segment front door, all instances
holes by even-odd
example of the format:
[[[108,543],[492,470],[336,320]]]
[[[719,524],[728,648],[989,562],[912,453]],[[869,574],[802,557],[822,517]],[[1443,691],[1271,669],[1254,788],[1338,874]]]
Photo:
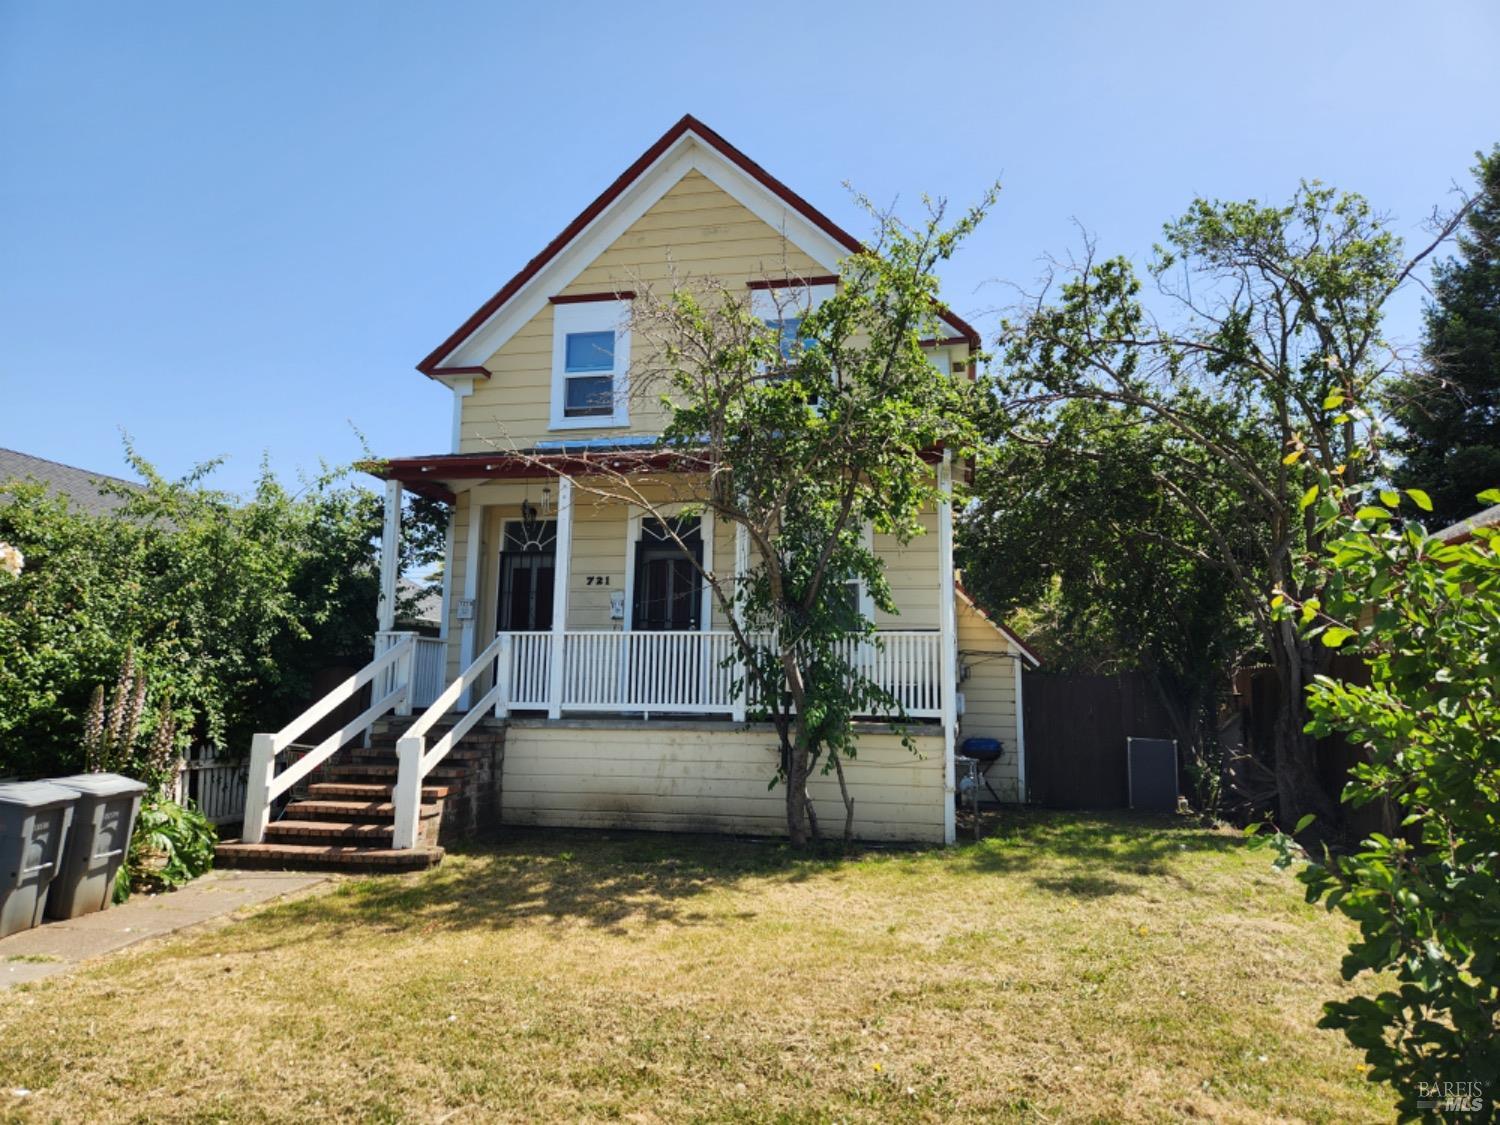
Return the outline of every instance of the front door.
[[[702,579],[699,569],[703,554],[699,519],[674,520],[674,530],[691,555],[655,520],[644,521],[637,549],[632,628],[638,631],[697,631],[701,625]]]
[[[501,559],[497,622],[499,631],[546,631],[551,629],[553,620],[553,592],[555,579],[556,521],[509,521],[505,524],[504,543]]]

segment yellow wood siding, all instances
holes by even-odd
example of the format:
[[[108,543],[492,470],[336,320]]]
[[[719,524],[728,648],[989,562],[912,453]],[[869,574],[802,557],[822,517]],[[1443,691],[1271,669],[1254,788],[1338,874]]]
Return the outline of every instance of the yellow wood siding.
[[[698,171],[689,172],[574,280],[561,294],[582,294],[651,288],[663,293],[673,285],[673,270],[680,279],[713,277],[735,287],[752,280],[788,275],[815,276],[828,272]],[[633,401],[629,428],[551,431],[550,418],[553,316],[550,304],[538,313],[485,362],[492,378],[477,380],[472,394],[463,401],[460,450],[466,453],[528,445],[569,433],[591,438],[624,433],[656,433],[661,429],[661,414],[651,399]],[[647,359],[637,347],[632,354],[633,365]]]
[[[960,597],[957,603],[957,626],[960,669],[963,676],[959,689],[964,696],[965,710],[960,722],[960,737],[992,737],[1003,741],[1005,754],[988,772],[988,780],[1003,799],[1019,801],[1017,755],[1020,744],[1016,694],[1016,662],[1021,658],[1007,638]]]
[[[694,724],[685,728],[662,725],[548,724],[520,721],[507,732],[502,793],[502,819],[506,824],[569,827],[600,827],[692,831],[725,831],[777,835],[785,833],[785,790],[767,788],[776,763],[775,735],[770,730],[737,728],[729,724]],[[855,832],[861,839],[942,842],[945,790],[942,737],[925,735],[916,738],[920,758],[905,748],[894,734],[860,735],[857,759],[846,767],[855,804]],[[810,787],[822,824],[841,827],[844,815],[835,779],[818,777]]]
[[[930,510],[920,517],[925,532],[904,545],[894,536],[878,534],[873,536],[873,550],[885,561],[886,573],[899,614],[893,615],[877,611],[875,626],[884,629],[915,629],[930,630],[940,628],[939,601],[941,586],[939,558],[938,513]]]

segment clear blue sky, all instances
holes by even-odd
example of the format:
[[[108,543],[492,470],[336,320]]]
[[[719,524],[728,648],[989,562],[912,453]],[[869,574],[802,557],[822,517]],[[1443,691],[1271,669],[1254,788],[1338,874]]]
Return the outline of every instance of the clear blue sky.
[[[450,398],[412,367],[680,115],[692,111],[857,234],[867,228],[840,184],[915,208],[923,191],[967,203],[995,176],[1005,183],[999,209],[945,276],[947,298],[987,330],[1013,294],[993,281],[1031,282],[1042,256],[1077,246],[1076,218],[1110,251],[1141,252],[1194,194],[1282,200],[1304,175],[1362,191],[1411,235],[1500,131],[1500,4],[1386,2],[896,3],[731,5],[257,0],[241,3],[0,0],[0,444],[101,471],[121,471],[120,428],[168,473],[227,454],[219,482],[240,489],[252,480],[263,450],[282,474],[358,456],[351,421],[382,455],[445,451]],[[1411,337],[1419,327],[1415,298],[1401,307],[1392,331]]]

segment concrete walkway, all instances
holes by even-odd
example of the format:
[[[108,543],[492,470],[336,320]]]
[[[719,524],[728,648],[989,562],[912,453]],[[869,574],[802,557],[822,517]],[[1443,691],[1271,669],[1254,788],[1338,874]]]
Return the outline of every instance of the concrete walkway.
[[[177,891],[155,895],[134,894],[126,903],[73,920],[50,922],[0,940],[0,990],[71,970],[83,962],[141,942],[206,922],[328,881],[328,875],[216,869]]]

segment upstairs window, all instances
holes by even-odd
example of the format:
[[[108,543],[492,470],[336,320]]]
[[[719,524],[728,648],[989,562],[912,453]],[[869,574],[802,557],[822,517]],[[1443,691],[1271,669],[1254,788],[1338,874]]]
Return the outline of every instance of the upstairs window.
[[[551,426],[556,429],[628,425],[626,374],[628,369],[629,333],[625,322],[629,314],[629,301],[602,299],[554,304],[553,372]]]
[[[570,418],[613,415],[615,332],[566,333],[564,347],[564,415]]]

